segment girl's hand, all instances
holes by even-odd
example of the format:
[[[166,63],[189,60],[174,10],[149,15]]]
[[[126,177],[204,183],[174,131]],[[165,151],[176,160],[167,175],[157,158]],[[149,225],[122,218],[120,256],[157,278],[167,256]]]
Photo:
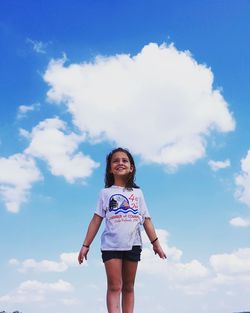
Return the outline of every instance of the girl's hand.
[[[156,255],[157,254],[158,254],[160,258],[164,259],[168,258],[167,257],[161,246],[159,242],[158,241],[153,244],[153,249]]]
[[[83,245],[80,251],[78,256],[78,260],[79,264],[83,263],[84,259],[88,260],[87,259],[87,255],[89,251],[89,248],[88,248],[84,246]]]

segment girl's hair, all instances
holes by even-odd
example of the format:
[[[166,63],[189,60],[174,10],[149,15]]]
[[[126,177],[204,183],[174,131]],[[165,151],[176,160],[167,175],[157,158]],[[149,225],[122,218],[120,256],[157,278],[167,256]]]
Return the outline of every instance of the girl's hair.
[[[127,181],[125,185],[125,188],[129,189],[134,188],[138,188],[140,187],[135,184],[135,178],[136,168],[135,163],[133,157],[130,152],[126,149],[119,147],[115,149],[114,149],[107,155],[106,160],[106,164],[105,183],[105,188],[107,188],[113,185],[114,183],[114,177],[112,173],[110,173],[111,165],[111,160],[113,155],[117,152],[121,152],[125,153],[128,157],[130,162],[133,167],[133,171],[128,175],[128,177]]]

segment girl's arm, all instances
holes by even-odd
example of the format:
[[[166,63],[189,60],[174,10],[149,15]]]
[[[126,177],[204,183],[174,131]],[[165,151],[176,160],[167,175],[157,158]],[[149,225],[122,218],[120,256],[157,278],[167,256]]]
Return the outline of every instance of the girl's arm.
[[[80,251],[78,257],[78,261],[80,265],[83,261],[85,258],[87,261],[87,255],[89,251],[89,247],[94,239],[98,231],[103,219],[102,217],[96,214],[95,213],[88,227],[87,233],[83,243],[83,245]]]
[[[156,234],[155,229],[152,222],[150,218],[145,218],[145,220],[143,224],[144,228],[149,239],[153,246],[153,249],[156,255],[157,253],[161,259],[162,257],[163,259],[167,258],[167,257],[161,246],[158,238]]]

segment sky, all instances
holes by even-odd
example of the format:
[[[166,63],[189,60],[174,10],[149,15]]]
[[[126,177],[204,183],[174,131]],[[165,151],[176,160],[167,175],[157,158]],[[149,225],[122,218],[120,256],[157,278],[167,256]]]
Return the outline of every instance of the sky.
[[[250,2],[246,0],[191,0],[83,1],[16,1],[0,1],[0,83],[0,255],[0,311],[30,313],[77,312],[100,313],[105,312],[106,279],[100,253],[100,237],[103,226],[91,246],[87,262],[79,266],[76,259],[87,228],[95,209],[98,194],[104,183],[105,159],[110,150],[118,146],[128,148],[135,158],[137,168],[136,182],[142,189],[160,241],[168,256],[168,260],[162,260],[153,254],[151,245],[143,232],[144,246],[136,280],[136,313],[186,313],[197,312],[230,313],[250,310],[250,211],[250,147],[249,136],[250,114]]]

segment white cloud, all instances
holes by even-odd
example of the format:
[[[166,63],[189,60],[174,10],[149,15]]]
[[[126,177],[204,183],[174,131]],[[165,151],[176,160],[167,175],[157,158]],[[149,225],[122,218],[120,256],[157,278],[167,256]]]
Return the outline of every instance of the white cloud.
[[[248,206],[250,207],[250,150],[249,150],[246,157],[241,160],[241,172],[236,176],[235,181],[237,188],[236,192],[236,196],[239,200],[240,201],[244,203]]]
[[[31,258],[26,260],[22,261],[15,259],[10,259],[9,262],[10,265],[18,267],[18,271],[21,272],[26,272],[30,270],[41,272],[62,272],[66,271],[69,267],[79,266],[77,262],[78,252],[73,252],[71,253],[62,253],[60,256],[60,260],[58,261],[47,260],[37,261],[36,260]],[[83,266],[87,266],[87,261],[83,262]]]
[[[150,274],[158,275],[168,283],[168,285],[175,289],[182,289],[185,293],[190,294],[200,294],[205,292],[204,283],[209,277],[209,270],[197,260],[192,260],[185,263],[181,261],[182,251],[175,247],[170,247],[167,242],[168,238],[168,234],[165,230],[161,230],[157,229],[157,234],[164,251],[166,251],[167,255],[167,260],[163,260],[154,254],[151,244],[149,242],[144,232],[143,237],[144,246],[142,254],[142,260],[139,269],[139,271]]]
[[[18,107],[18,109],[17,118],[20,119],[26,117],[27,113],[39,109],[40,105],[39,103],[34,103],[34,104],[27,106],[29,105],[22,105]]]
[[[236,227],[246,227],[250,226],[250,219],[244,219],[240,217],[237,217],[233,218],[228,222],[232,225]]]
[[[0,194],[6,206],[8,211],[15,213],[19,212],[21,204],[27,201],[29,196],[32,184],[42,179],[42,175],[36,165],[34,157],[43,159],[47,162],[53,175],[62,176],[71,183],[78,179],[84,179],[90,176],[95,168],[100,165],[86,155],[81,152],[77,152],[78,147],[85,139],[85,135],[78,135],[72,132],[68,133],[66,124],[58,118],[51,118],[40,122],[30,133],[23,129],[19,130],[20,135],[24,137],[30,141],[28,148],[23,153],[15,154],[7,158],[0,157]]]
[[[72,284],[66,281],[60,279],[56,282],[52,283],[45,283],[35,280],[31,280],[25,281],[20,284],[17,289],[13,291],[6,295],[0,297],[0,303],[25,303],[38,302],[45,301],[47,297],[51,294],[62,293],[67,293],[71,292],[75,289]]]
[[[33,40],[29,38],[27,38],[26,42],[32,45],[33,50],[37,53],[44,54],[46,54],[46,49],[48,45],[48,43],[45,43],[41,41]]]
[[[63,176],[68,182],[73,183],[76,179],[83,178],[83,179],[91,175],[94,169],[100,165],[81,152],[76,152],[80,143],[85,140],[85,135],[78,135],[72,132],[67,135],[67,130],[66,123],[58,118],[51,118],[43,121],[33,128],[32,132],[29,135],[31,141],[29,146],[25,151],[26,154],[45,160],[48,164],[53,175],[59,176]],[[28,137],[27,132],[24,136]]]
[[[35,161],[29,156],[22,154],[15,154],[7,158],[0,158],[0,193],[7,208],[7,210],[13,213],[17,213],[20,209],[21,204],[27,201],[32,184],[42,179],[42,176],[39,170],[36,166]]]
[[[145,161],[158,163],[173,168],[181,164],[192,163],[204,156],[206,147],[206,139],[211,131],[228,132],[233,130],[235,126],[234,120],[226,102],[218,89],[213,89],[213,73],[209,68],[196,62],[189,52],[178,51],[173,45],[168,46],[164,44],[160,46],[152,43],[145,46],[140,53],[134,56],[126,55],[118,55],[107,57],[98,56],[92,63],[73,64],[65,66],[65,59],[51,61],[43,78],[49,85],[48,99],[52,102],[59,103],[64,102],[73,118],[73,122],[82,131],[87,133],[90,140],[109,140],[130,149],[134,153],[140,155]]]
[[[250,280],[250,248],[242,248],[235,251],[237,252],[212,255],[210,258],[210,263],[213,268],[215,271],[220,273],[221,274],[228,274],[232,275],[239,274],[243,274],[248,275]]]
[[[211,256],[210,261],[205,265],[197,260],[182,261],[182,251],[175,247],[169,246],[169,233],[165,230],[156,230],[162,245],[166,251],[168,256],[168,260],[163,260],[153,254],[152,245],[151,246],[144,232],[143,237],[144,246],[142,258],[138,270],[138,279],[136,285],[138,297],[136,301],[143,304],[141,306],[137,304],[138,312],[152,312],[156,302],[161,306],[171,312],[183,312],[183,308],[188,307],[190,312],[197,312],[202,306],[205,300],[207,306],[202,312],[211,312],[212,306],[216,307],[216,312],[220,312],[216,305],[218,305],[218,300],[224,299],[227,304],[227,312],[238,311],[234,309],[239,305],[243,305],[242,301],[249,292],[250,274],[249,262],[250,258],[250,248],[240,249],[234,252],[214,255]],[[83,284],[79,283],[79,289],[73,293],[67,294],[73,290],[73,285],[51,283],[53,284],[42,283],[32,280],[23,283],[15,290],[0,297],[0,303],[6,304],[11,303],[19,303],[23,302],[27,303],[42,302],[50,305],[55,303],[59,310],[62,306],[64,313],[66,305],[74,305],[76,309],[89,306],[91,313],[100,312],[98,304],[102,303],[103,310],[105,310],[105,275],[97,271],[102,270],[99,264],[95,263],[98,268],[92,268],[94,274],[87,277]],[[71,265],[71,259],[76,260],[74,253],[61,253],[60,260]],[[86,297],[82,298],[82,288],[88,291]],[[12,264],[22,265],[20,261],[13,259]],[[98,288],[93,284],[99,280]],[[231,256],[236,256],[236,262]],[[98,303],[100,297],[102,302]],[[247,304],[247,299],[243,304]],[[146,297],[145,302],[143,297]],[[164,296],[168,294],[167,298]]]
[[[226,161],[219,161],[209,160],[208,165],[209,163],[210,168],[214,171],[219,171],[217,170],[223,169],[229,167],[230,167],[231,164],[229,159],[224,160]]]
[[[165,284],[172,290],[176,289],[181,291],[188,295],[203,295],[217,290],[218,285],[222,286],[226,288],[235,284],[239,287],[245,288],[243,287],[250,283],[250,248],[243,248],[231,253],[215,254],[210,256],[208,265],[203,264],[199,261],[194,259],[183,263],[182,256],[182,251],[175,247],[170,247],[168,243],[168,233],[164,230],[157,230],[162,247],[166,251],[168,258],[167,260],[163,260],[154,255],[152,248],[144,233],[143,236],[144,248],[142,254],[142,260],[138,271],[149,274],[154,274],[154,278],[158,275]]]

